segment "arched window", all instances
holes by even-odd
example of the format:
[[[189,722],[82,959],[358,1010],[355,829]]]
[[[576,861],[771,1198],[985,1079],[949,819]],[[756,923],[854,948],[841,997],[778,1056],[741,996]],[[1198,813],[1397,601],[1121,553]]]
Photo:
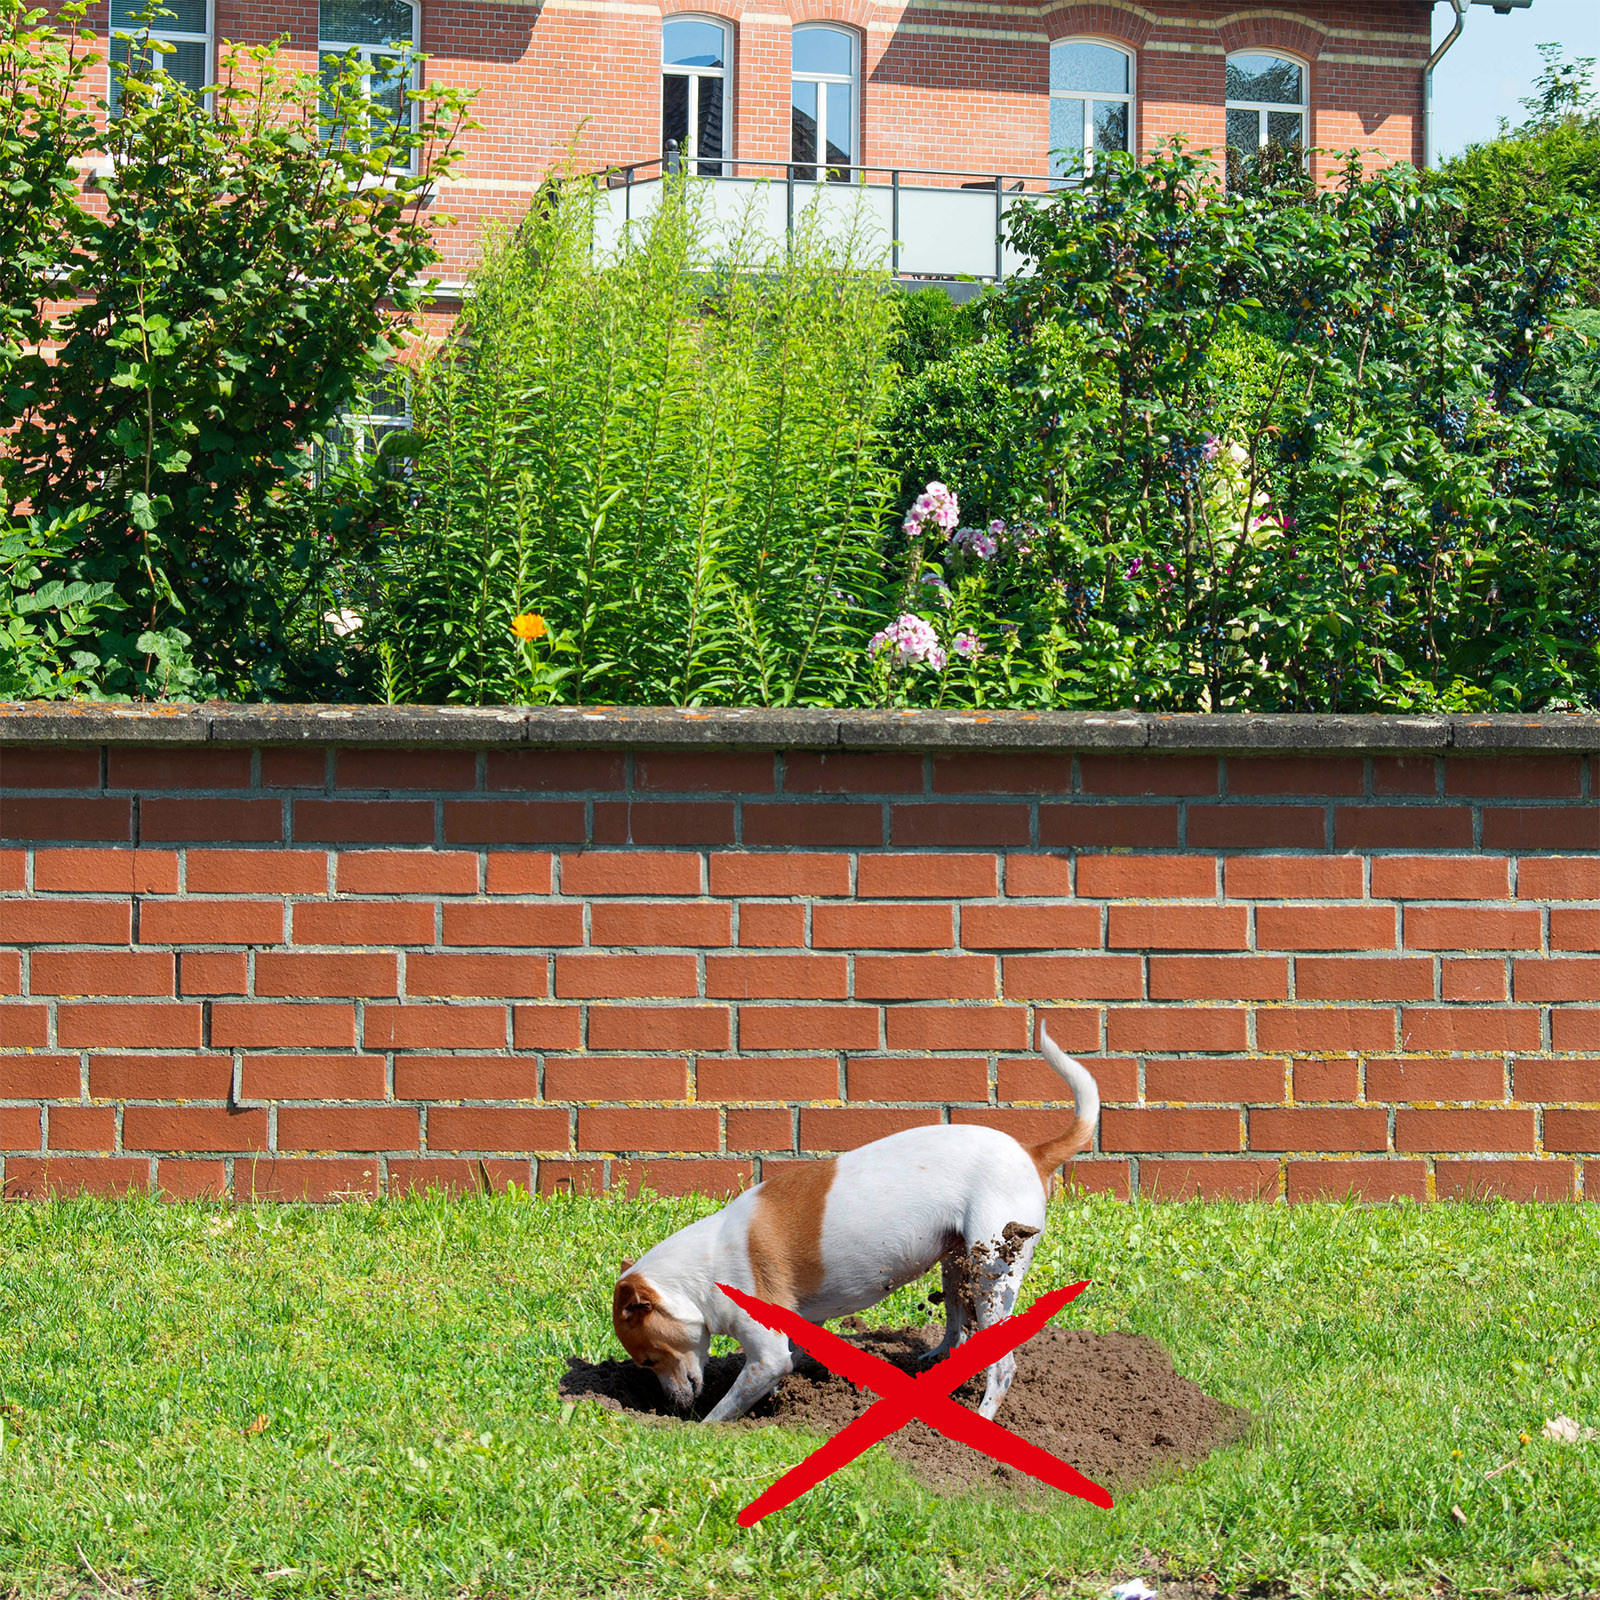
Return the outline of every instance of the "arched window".
[[[197,96],[211,78],[211,9],[209,0],[161,0],[159,18],[149,16],[157,7],[148,0],[111,0],[109,15],[110,39],[109,60],[110,82],[108,100],[112,116],[120,114],[120,77],[158,67]],[[137,39],[115,37],[119,33],[137,35]]]
[[[702,176],[723,176],[722,162],[730,155],[728,133],[729,84],[731,73],[731,39],[729,29],[720,22],[701,17],[674,16],[663,23],[663,74],[662,129],[663,151],[670,140]]]
[[[850,30],[826,25],[807,25],[796,28],[792,35],[792,161],[798,165],[797,179],[849,182],[852,164],[857,161],[857,94],[859,53],[856,36]]]
[[[1226,66],[1226,144],[1248,166],[1268,144],[1283,148],[1307,146],[1307,71],[1300,63],[1283,56],[1259,51],[1229,55]]]
[[[1050,49],[1050,156],[1052,176],[1068,181],[1079,180],[1093,173],[1096,151],[1128,151],[1133,144],[1134,70],[1132,55],[1120,48],[1091,40],[1065,39],[1053,42]]]

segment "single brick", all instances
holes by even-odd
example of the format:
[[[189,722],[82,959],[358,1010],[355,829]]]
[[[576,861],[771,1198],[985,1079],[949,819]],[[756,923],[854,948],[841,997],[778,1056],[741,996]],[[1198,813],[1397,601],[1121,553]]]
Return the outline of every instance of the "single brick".
[[[283,1151],[326,1151],[357,1152],[418,1149],[420,1139],[419,1114],[415,1107],[389,1106],[350,1106],[325,1108],[285,1107],[277,1111],[277,1148]]]
[[[667,998],[695,996],[698,988],[698,958],[687,955],[637,955],[563,954],[556,956],[555,993],[558,998],[571,999],[602,998]],[[762,959],[733,957],[721,959],[742,960]]]
[[[1255,910],[1257,949],[1293,951],[1394,950],[1397,940],[1397,912],[1390,906],[1313,907],[1301,906],[1260,906]]]
[[[266,747],[260,751],[260,772],[262,788],[322,790],[326,787],[330,752],[325,748]]]
[[[799,802],[743,803],[741,842],[751,847],[780,846],[805,849],[878,847],[884,843],[883,807],[874,803]]]
[[[987,752],[981,754],[936,755],[932,761],[933,792],[945,794],[998,793],[1014,795],[1037,796],[1069,793],[1072,788],[1072,761],[1070,755]]]
[[[548,851],[520,851],[506,852],[490,851],[487,860],[487,892],[491,894],[546,895],[552,893],[554,856]]]
[[[728,1058],[702,1057],[696,1066],[695,1096],[702,1101],[787,1101],[832,1100],[840,1098],[838,1069],[833,1057],[778,1057]]]
[[[732,944],[732,917],[729,905],[703,902],[629,902],[594,905],[590,912],[590,941],[594,946],[645,947],[724,947]]]
[[[328,889],[328,855],[322,851],[191,849],[186,853],[185,882],[190,894],[289,895],[323,895]]]
[[[1125,1202],[1131,1198],[1131,1164],[1125,1160],[1097,1160],[1086,1157],[1079,1157],[1065,1166],[1059,1177],[1060,1190],[1075,1194],[1092,1194],[1105,1193]]]
[[[406,956],[406,992],[411,997],[480,996],[543,998],[547,992],[547,959],[541,956],[431,954],[413,951]]]
[[[1510,1109],[1497,1110],[1481,1109],[1438,1110],[1401,1107],[1396,1113],[1395,1144],[1396,1151],[1423,1152],[1441,1151],[1530,1152],[1536,1147],[1535,1115],[1532,1110]]]
[[[487,759],[487,787],[491,790],[514,790],[550,793],[584,793],[622,789],[626,783],[625,756],[621,750],[526,750],[490,750]]]
[[[729,751],[640,750],[634,756],[634,783],[639,790],[648,791],[755,794],[772,792],[776,789],[774,756],[766,752]]]
[[[812,945],[819,949],[911,949],[918,950],[949,949],[955,944],[953,908],[947,904],[910,907],[893,903],[877,904],[859,903],[848,905],[816,906],[812,918]]]
[[[709,892],[718,896],[841,896],[850,894],[850,859],[847,855],[804,851],[773,854],[716,852],[709,857]],[[698,893],[698,857],[693,857],[695,885],[675,892]],[[646,866],[658,857],[637,858]]]
[[[1404,936],[1407,947],[1434,950],[1538,949],[1542,943],[1541,914],[1535,909],[1504,910],[1475,907],[1469,909],[1407,906],[1404,915]]]
[[[1073,864],[1071,856],[1012,853],[1006,859],[1006,894],[1019,897],[1070,898],[1073,894]]]
[[[546,1061],[543,1098],[548,1101],[681,1101],[688,1098],[688,1063],[684,1057],[647,1056],[643,1057],[594,1057],[575,1059],[550,1058]]]
[[[249,945],[276,945],[284,941],[284,907],[282,902],[265,900],[207,900],[186,898],[172,901],[154,900],[141,903],[140,940],[142,944],[199,945],[232,944]]]
[[[34,864],[34,888],[36,892],[136,894],[175,894],[178,889],[178,857],[176,851],[153,849],[89,849],[57,848],[36,850]],[[17,853],[17,881],[9,887],[21,889],[21,852]]]
[[[58,952],[36,951],[31,959],[30,985],[33,995],[111,995],[173,997],[176,981],[175,960],[171,954],[150,952]]]
[[[226,1164],[220,1160],[166,1159],[157,1162],[156,1192],[164,1199],[191,1201],[218,1201],[226,1198],[228,1189]]]
[[[857,893],[881,899],[981,899],[994,897],[998,891],[998,857],[991,853],[978,852],[957,854],[870,854],[859,857]]]
[[[1228,858],[1224,865],[1225,893],[1231,899],[1303,900],[1308,899],[1361,899],[1363,892],[1363,860],[1355,856],[1321,856],[1261,857],[1241,856]]]
[[[1107,1152],[1233,1152],[1242,1149],[1240,1113],[1235,1109],[1107,1108],[1103,1109],[1100,1128],[1100,1150]]]
[[[1433,796],[1439,792],[1439,761],[1432,755],[1393,757],[1377,756],[1372,759],[1373,791],[1378,796]]]
[[[1600,951],[1600,910],[1552,909],[1550,913],[1550,945],[1553,950]]]
[[[396,1099],[408,1100],[535,1100],[539,1099],[537,1063],[529,1059],[509,1056],[403,1056],[396,1058],[394,1073]],[[375,1098],[382,1098],[381,1082]]]
[[[324,1202],[337,1199],[376,1198],[379,1192],[378,1162],[373,1158],[309,1159],[268,1157],[234,1163],[234,1196],[236,1201],[293,1201]]]
[[[262,953],[256,957],[254,991],[258,997],[317,998],[395,998],[398,994],[398,957],[390,952],[355,955]]]
[[[738,939],[740,946],[754,948],[801,948],[805,943],[805,907],[801,904],[760,902],[740,903]]]
[[[537,1006],[516,1006],[513,1011],[513,1039],[516,1049],[580,1049],[582,1041],[582,1016],[580,1008],[571,1006],[541,1005]]]
[[[418,1194],[433,1190],[456,1195],[504,1192],[514,1187],[527,1192],[531,1187],[530,1160],[498,1157],[471,1160],[428,1157],[417,1159],[396,1156],[388,1161],[388,1192],[392,1195]]]
[[[1430,1008],[1406,1008],[1402,1014],[1402,1048],[1425,1051],[1483,1051],[1539,1049],[1540,1023],[1538,1010],[1480,1007],[1468,1009]]]
[[[128,844],[132,842],[132,802],[130,798],[58,798],[18,799],[14,793],[0,793],[0,838],[19,840],[60,840]]]
[[[80,1091],[80,1069],[77,1055],[30,1054],[25,1056],[0,1056],[0,1100],[77,1098]],[[6,1014],[0,1009],[0,1018]]]
[[[298,945],[427,945],[435,943],[435,910],[432,902],[388,901],[313,901],[297,903],[293,910],[293,942]],[[446,909],[457,912],[474,908],[456,905]],[[507,907],[482,907],[483,911],[504,911]]]
[[[730,1150],[765,1152],[772,1151],[792,1152],[795,1147],[794,1119],[788,1108],[730,1108],[726,1115],[725,1135],[726,1147]]]
[[[470,750],[429,748],[415,749],[349,748],[335,751],[335,786],[341,790],[384,791],[398,790],[471,791],[477,788],[477,754]]]
[[[1109,909],[1107,944],[1109,948],[1160,950],[1241,950],[1248,947],[1248,909],[1242,906],[1154,906],[1113,904]]]
[[[843,956],[737,954],[706,957],[706,993],[708,997],[742,999],[844,999],[848,994],[848,960]]]
[[[1227,758],[1225,773],[1227,792],[1231,795],[1265,795],[1346,796],[1363,794],[1365,781],[1364,762],[1360,757],[1235,757]]]
[[[854,959],[854,995],[858,1000],[993,999],[997,993],[997,960],[991,956],[929,956],[901,955],[879,956],[857,955]]]
[[[20,849],[0,849],[0,892],[19,892],[25,887],[25,880],[27,852]],[[107,852],[114,855],[132,854],[132,852]],[[70,854],[64,850],[61,854]]]
[[[1242,1051],[1247,1048],[1246,1031],[1247,1015],[1244,1010],[1203,1007],[1149,1007],[1138,1009],[1112,1009],[1107,1016],[1107,1047],[1112,1050],[1151,1051]]]
[[[94,1055],[89,1060],[89,1094],[96,1099],[149,1100],[167,1099],[223,1101],[229,1099],[233,1070],[230,1056],[163,1055],[152,1056]]]
[[[1165,804],[1070,803],[1066,804],[1039,804],[1039,843],[1044,846],[1072,847],[1081,849],[1128,848],[1172,849],[1178,845],[1178,807]]]
[[[1299,956],[1295,964],[1296,998],[1303,1000],[1360,1001],[1404,1000],[1430,1000],[1434,993],[1433,963],[1430,959],[1340,957],[1326,958]]]
[[[149,1193],[150,1165],[148,1157],[83,1157],[61,1156],[37,1157],[9,1156],[5,1164],[5,1194],[7,1199],[36,1199],[85,1194],[107,1196]]]
[[[1232,803],[1219,805],[1190,805],[1187,814],[1187,840],[1191,846],[1203,849],[1269,848],[1288,849],[1319,849],[1325,847],[1327,834],[1325,809],[1319,805],[1304,804],[1249,805]]]
[[[125,1150],[226,1152],[266,1150],[268,1140],[268,1113],[262,1110],[185,1106],[127,1106],[123,1120],[123,1145]]]
[[[739,1044],[744,1050],[871,1049],[879,1047],[881,1025],[881,1009],[867,1006],[779,1005],[739,1007]],[[891,1032],[890,1047],[902,1047]],[[725,1043],[701,1048],[727,1048]],[[891,1012],[891,1029],[897,1012]]]
[[[1131,856],[1091,855],[1078,861],[1077,893],[1084,898],[1131,899],[1214,899],[1217,894],[1217,858],[1200,856]],[[1008,867],[1008,884],[1013,867]]]
[[[33,1153],[41,1151],[43,1144],[43,1121],[39,1107],[16,1107],[0,1106],[0,1150]],[[110,1118],[112,1139],[103,1143],[75,1144],[68,1140],[52,1139],[52,1149],[111,1148],[114,1143],[115,1115],[112,1110],[95,1113]],[[61,1116],[82,1108],[52,1107],[52,1119]]]
[[[640,1151],[717,1151],[720,1143],[720,1114],[711,1107],[633,1109],[609,1108],[581,1108],[578,1113],[577,1147],[584,1150]]]
[[[218,1048],[351,1048],[356,1044],[354,1006],[348,1003],[299,1003],[276,1001],[234,1003],[218,1001],[212,1004],[211,1045]],[[134,1043],[120,1038],[116,1043]],[[372,1011],[367,1013],[370,1028]]]
[[[1435,1186],[1437,1199],[1478,1200],[1493,1198],[1521,1201],[1568,1201],[1574,1198],[1575,1163],[1539,1160],[1455,1160],[1441,1159],[1435,1162]]]
[[[368,1049],[503,1049],[506,1042],[506,1011],[503,1005],[418,1004],[368,1005],[363,1010],[363,1045]],[[325,1042],[347,1044],[355,1041],[340,1039]]]
[[[379,850],[343,852],[337,857],[336,878],[338,893],[365,895],[470,895],[478,893],[479,862],[476,853],[420,850]]]
[[[1585,1050],[1600,1046],[1600,1010],[1589,1008],[1559,1007],[1551,1011],[1551,1047],[1556,1051]]]
[[[13,1004],[0,1004],[0,1047],[40,1048],[48,1043],[49,1013],[45,1006]]]
[[[905,1059],[870,1057],[851,1057],[846,1066],[847,1097],[852,1101],[916,1101],[988,1101],[988,1070],[985,1058],[924,1057]]]
[[[1517,893],[1519,898],[1556,901],[1600,900],[1600,859],[1589,857],[1526,858],[1517,862]],[[1556,913],[1552,911],[1552,938],[1554,934]]]
[[[34,789],[53,790],[101,787],[99,747],[76,748],[52,744],[35,746],[0,746],[0,785],[7,789]]]
[[[6,902],[3,907],[4,939],[8,945],[61,944],[119,945],[129,943],[131,936],[131,903],[127,899],[66,901],[36,899]]]
[[[1292,1068],[1293,1097],[1298,1102],[1325,1102],[1354,1100],[1359,1092],[1359,1067],[1355,1060],[1312,1060],[1294,1061]]]
[[[1323,1160],[1288,1162],[1286,1172],[1288,1199],[1293,1202],[1351,1198],[1372,1202],[1402,1199],[1421,1201],[1426,1199],[1426,1167],[1421,1161],[1391,1160]]]
[[[450,903],[443,906],[443,941],[446,945],[536,948],[581,946],[584,942],[583,912],[582,905],[514,902],[510,903]],[[432,943],[431,935],[410,942]]]
[[[847,1107],[803,1107],[800,1112],[800,1150],[839,1152],[855,1149],[883,1137],[915,1127],[934,1125],[942,1120],[937,1109],[918,1109]]]
[[[1528,1003],[1600,1000],[1600,959],[1580,959],[1518,959],[1514,961],[1513,992],[1518,1003]]]
[[[597,800],[594,804],[593,842],[598,845],[733,845],[736,841],[734,802],[728,801],[617,802]]]
[[[1278,1164],[1273,1161],[1243,1160],[1175,1160],[1147,1159],[1140,1162],[1140,1198],[1168,1201],[1196,1199],[1209,1200],[1251,1200],[1276,1198],[1278,1190]]]
[[[1444,762],[1445,794],[1482,798],[1518,798],[1531,797],[1576,798],[1580,795],[1582,758],[1576,755],[1550,754],[1516,756],[1501,753],[1490,756],[1453,755]]]
[[[1091,1007],[1069,1009],[1054,1007],[1047,1012],[1040,1008],[1038,1014],[1042,1032],[1047,1027],[1050,1038],[1063,1050],[1079,1054],[1100,1051],[1102,1011]]]
[[[1025,1146],[1044,1143],[1069,1131],[1074,1123],[1071,1114],[1062,1108],[1043,1108],[1021,1109],[977,1105],[952,1107],[949,1118],[953,1125],[990,1127],[1006,1134]]]
[[[1600,1102],[1600,1059],[1559,1061],[1518,1059],[1513,1066],[1513,1098],[1523,1102]]]
[[[1547,1151],[1589,1153],[1600,1151],[1600,1110],[1552,1109],[1545,1110],[1543,1117],[1543,1144]]]
[[[1374,899],[1430,900],[1503,900],[1509,896],[1509,864],[1505,860],[1468,857],[1425,858],[1377,856],[1371,862],[1371,894]]]
[[[1488,850],[1594,850],[1600,847],[1600,812],[1591,804],[1512,806],[1487,806],[1483,808],[1483,847]]]
[[[783,789],[788,793],[823,793],[892,794],[921,793],[924,789],[924,757],[915,753],[823,752],[794,751],[784,757]]]
[[[647,1190],[661,1196],[700,1194],[715,1198],[727,1198],[747,1188],[752,1180],[752,1166],[749,1160],[717,1159],[617,1160],[612,1163],[612,1188],[634,1197]]]
[[[564,1152],[570,1149],[569,1114],[563,1109],[488,1107],[434,1107],[428,1113],[428,1146],[430,1150],[489,1150],[523,1152]],[[672,1116],[673,1112],[654,1112],[656,1116]]]
[[[1441,963],[1440,998],[1445,1001],[1500,1003],[1508,1000],[1506,965],[1503,959],[1471,959],[1446,957]]]
[[[1250,1110],[1249,1114],[1249,1145],[1251,1149],[1281,1151],[1382,1152],[1388,1149],[1388,1116],[1382,1108],[1298,1108]]]
[[[1144,997],[1143,961],[1138,956],[1007,956],[1003,962],[1003,990],[1008,1000],[1049,999],[1085,999],[1138,1000]]]
[[[248,957],[244,951],[222,952],[185,951],[179,955],[179,993],[185,997],[202,996],[243,995],[248,991]]]
[[[246,1055],[241,1066],[241,1099],[246,1100],[373,1100],[386,1098],[386,1067],[382,1056],[288,1055]],[[396,1080],[412,1058],[403,1058],[396,1065]]]
[[[731,1012],[726,1006],[592,1006],[588,1015],[588,1043],[590,1050],[726,1050],[730,1048]],[[741,1007],[741,1031],[747,1011]]]
[[[433,844],[435,837],[435,805],[429,801],[299,799],[293,802],[293,837],[297,843],[382,843]],[[447,836],[453,842],[480,842],[450,832],[447,821],[452,810],[461,810],[461,805],[446,804]]]
[[[145,798],[140,807],[140,839],[146,842],[174,841],[278,843],[283,837],[283,805],[274,799],[236,799]]]
[[[1097,949],[1101,946],[1101,908],[1079,905],[1011,905],[967,906],[962,909],[961,944],[968,950],[1013,950],[1024,949],[1057,950],[1070,948]],[[917,921],[925,914],[919,910]]]
[[[1234,999],[1287,1000],[1289,993],[1289,963],[1285,957],[1207,957],[1195,956],[1167,957],[1151,956],[1149,976],[1149,998],[1153,1000]]]
[[[1286,1074],[1284,1061],[1273,1059],[1230,1061],[1206,1059],[1150,1060],[1145,1066],[1145,1089],[1148,1100],[1223,1103],[1282,1103],[1285,1097]],[[1098,1070],[1099,1062],[1091,1070]]]
[[[1364,848],[1387,849],[1470,849],[1473,845],[1473,816],[1470,808],[1428,804],[1411,806],[1336,806],[1334,812],[1334,839],[1336,849]],[[1375,880],[1372,892],[1377,897],[1381,892]],[[1374,878],[1378,862],[1374,860]]]
[[[976,843],[987,847],[1027,845],[1030,841],[1030,811],[1028,805],[979,802],[957,803],[924,802],[892,805],[889,839],[898,848],[940,847],[961,846]]]
[[[1219,789],[1219,768],[1216,758],[1208,756],[1159,755],[1154,756],[1084,755],[1079,758],[1080,781],[1083,791],[1090,794],[1180,796],[1217,794]]]
[[[1396,1043],[1396,1017],[1393,1009],[1335,1006],[1264,1008],[1256,1016],[1256,1041],[1259,1048],[1271,1051],[1333,1053],[1393,1049]]]
[[[154,1002],[126,1004],[106,1003],[60,1004],[57,1014],[57,1043],[63,1047],[192,1048],[201,1045],[202,1008],[199,1004]]]
[[[701,857],[695,853],[627,850],[566,852],[559,855],[562,894],[570,896],[649,895],[699,895],[701,891]],[[713,894],[733,892],[713,885]],[[845,868],[848,875],[848,858],[839,857]]]
[[[1019,1058],[1001,1057],[997,1065],[997,1099],[1002,1103],[1036,1101],[1070,1104],[1073,1096],[1069,1087],[1038,1055]],[[1098,1057],[1087,1065],[1096,1082],[1103,1103],[1134,1102],[1139,1098],[1138,1065],[1134,1059]]]
[[[114,790],[224,790],[249,788],[251,780],[251,753],[248,748],[210,747],[129,747],[112,745],[107,750],[107,788]]]

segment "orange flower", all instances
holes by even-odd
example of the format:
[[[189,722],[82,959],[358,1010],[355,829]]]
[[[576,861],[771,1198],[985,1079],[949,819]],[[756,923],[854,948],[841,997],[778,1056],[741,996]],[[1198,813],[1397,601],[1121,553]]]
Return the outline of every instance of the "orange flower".
[[[549,631],[544,618],[536,613],[524,613],[515,617],[511,624],[511,629],[518,639],[525,641],[533,641],[544,637]]]

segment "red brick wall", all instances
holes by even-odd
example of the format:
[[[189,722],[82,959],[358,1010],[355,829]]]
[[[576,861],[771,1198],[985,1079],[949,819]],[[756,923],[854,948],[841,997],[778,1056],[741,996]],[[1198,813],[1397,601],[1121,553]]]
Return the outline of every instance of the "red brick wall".
[[[1242,48],[1276,49],[1297,56],[1310,68],[1311,142],[1338,149],[1359,145],[1383,161],[1421,158],[1422,68],[1429,54],[1431,0],[1295,0],[1245,12],[1222,0],[1083,0],[1055,5],[934,3],[924,0],[796,0],[783,11],[764,0],[662,0],[641,6],[609,0],[551,0],[543,5],[423,0],[422,33],[430,80],[481,90],[461,180],[444,192],[439,206],[463,224],[445,235],[446,275],[468,271],[482,226],[522,215],[540,179],[578,137],[581,164],[651,160],[660,150],[660,14],[691,10],[728,19],[734,34],[734,154],[743,161],[789,159],[789,29],[800,22],[831,20],[854,28],[863,42],[861,159],[876,166],[1043,173],[1048,169],[1048,49],[1051,39],[1090,35],[1134,51],[1139,105],[1136,146],[1144,151],[1180,132],[1202,147],[1223,144],[1224,55]],[[316,0],[274,0],[270,6],[214,0],[216,39],[252,44],[283,34],[301,66],[315,67]],[[88,13],[90,27],[106,28],[102,1]]]
[[[150,743],[175,729],[134,713],[125,729],[10,745],[0,717],[0,1145],[6,1194],[158,1187],[171,1194],[317,1198],[437,1183],[731,1188],[768,1163],[837,1151],[916,1123],[980,1121],[1036,1138],[1064,1123],[1060,1084],[1031,1052],[1039,1022],[1093,1066],[1106,1103],[1098,1141],[1073,1180],[1122,1195],[1600,1195],[1600,816],[1588,754],[1365,753],[1339,723],[1312,755],[919,749],[645,748],[621,721],[593,748]],[[460,719],[426,712],[430,738],[470,738]],[[293,740],[266,711],[255,738]],[[212,736],[249,739],[250,712]]]

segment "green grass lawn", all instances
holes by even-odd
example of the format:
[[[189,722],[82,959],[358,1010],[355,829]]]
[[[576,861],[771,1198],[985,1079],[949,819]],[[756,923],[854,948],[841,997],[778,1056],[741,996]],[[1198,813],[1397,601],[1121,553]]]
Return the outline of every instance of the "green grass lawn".
[[[1251,1435],[1184,1476],[1123,1496],[1110,1513],[1064,1497],[1039,1505],[937,1498],[905,1478],[881,1448],[751,1531],[736,1527],[735,1512],[809,1447],[775,1430],[636,1425],[590,1405],[563,1408],[554,1392],[568,1353],[614,1354],[608,1292],[618,1263],[700,1212],[705,1203],[504,1199],[356,1204],[328,1210],[70,1202],[0,1207],[0,1403],[0,1592],[308,1595],[975,1596],[1104,1593],[1111,1578],[1163,1570],[1237,1586],[1267,1580],[1312,1594],[1590,1589],[1600,1582],[1600,1445],[1545,1442],[1540,1425],[1560,1413],[1600,1426],[1600,1213],[1575,1206],[1388,1208],[1056,1203],[1029,1284],[1035,1292],[1085,1276],[1094,1282],[1062,1320],[1099,1331],[1142,1331],[1169,1346],[1179,1370],[1258,1417]],[[921,1320],[909,1289],[869,1315],[876,1321]]]

